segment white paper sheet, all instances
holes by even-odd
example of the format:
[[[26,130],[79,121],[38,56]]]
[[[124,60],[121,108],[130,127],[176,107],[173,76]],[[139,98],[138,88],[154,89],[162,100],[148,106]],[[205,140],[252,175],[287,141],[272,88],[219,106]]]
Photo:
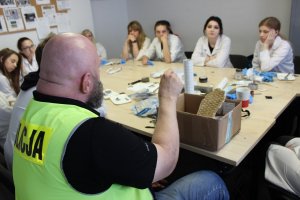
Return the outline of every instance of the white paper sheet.
[[[71,1],[69,0],[56,0],[57,5],[57,9],[60,11],[64,10],[68,10],[71,9]]]
[[[41,6],[43,17],[46,18],[47,18],[50,25],[51,26],[56,26],[57,24],[57,16],[56,12],[55,7],[54,5],[43,5]]]
[[[36,0],[36,4],[39,5],[46,4],[50,4],[50,0]]]
[[[36,28],[39,39],[43,39],[45,38],[51,33],[50,26],[47,19],[42,17],[43,18],[37,18],[35,22],[36,24]]]
[[[70,27],[70,21],[67,13],[57,13],[57,25],[58,33],[70,32],[71,28]]]
[[[27,6],[25,7],[21,7],[21,11],[24,23],[25,23],[25,28],[28,29],[32,29],[36,28],[36,25],[35,20],[37,17],[37,15],[36,10],[34,6]]]
[[[19,9],[20,8],[6,8],[3,10],[7,26],[9,32],[16,31],[24,30],[24,25],[21,17],[21,13]]]
[[[3,16],[1,14],[0,19],[0,33],[8,32],[7,31],[7,29],[5,21]]]

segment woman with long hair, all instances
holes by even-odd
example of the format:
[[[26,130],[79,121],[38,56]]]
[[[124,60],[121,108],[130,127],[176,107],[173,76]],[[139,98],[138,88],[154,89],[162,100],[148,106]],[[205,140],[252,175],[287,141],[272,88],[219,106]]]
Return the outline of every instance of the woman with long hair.
[[[130,59],[140,60],[145,52],[148,48],[149,47],[151,42],[149,38],[146,35],[141,25],[138,21],[132,21],[127,25],[127,30],[128,34],[123,46],[122,54],[122,58],[127,60]]]
[[[10,49],[6,48],[0,51],[0,91],[7,95],[7,96],[11,96],[15,97],[19,94],[20,88],[20,77],[22,74],[22,56],[16,52]]]
[[[145,66],[147,64],[149,59],[153,59],[161,61],[168,63],[177,62],[182,62],[185,57],[182,43],[180,39],[177,35],[173,34],[170,23],[168,21],[164,20],[159,20],[161,21],[157,21],[154,27],[155,35],[156,36],[153,40],[150,46],[147,51],[143,57],[142,62]]]
[[[256,44],[252,63],[253,67],[262,71],[271,71],[289,73],[294,73],[293,53],[292,48],[289,42],[283,38],[280,33],[281,23],[277,18],[273,17],[268,17],[264,19],[259,23],[259,34],[260,40]]]
[[[199,38],[191,58],[194,65],[199,66],[204,66],[225,67],[232,67],[232,65],[229,58],[231,42],[230,38],[223,34],[223,27],[222,22],[220,18],[216,16],[212,16],[207,19],[203,28],[203,34],[205,35]]]

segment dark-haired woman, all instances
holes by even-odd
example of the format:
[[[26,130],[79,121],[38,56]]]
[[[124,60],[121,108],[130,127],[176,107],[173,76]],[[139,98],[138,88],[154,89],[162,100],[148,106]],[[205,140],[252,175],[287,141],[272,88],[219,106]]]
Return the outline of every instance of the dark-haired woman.
[[[207,19],[203,29],[204,36],[200,37],[197,43],[191,58],[195,66],[204,66],[225,67],[232,67],[229,57],[230,52],[231,42],[230,38],[223,34],[223,27],[222,22],[220,18],[215,16],[212,16]]]
[[[35,46],[32,40],[26,37],[23,37],[19,39],[17,43],[17,48],[19,49],[19,53],[23,56],[22,63],[25,75],[31,72],[37,71],[38,70],[38,66],[35,55]]]
[[[157,21],[154,27],[155,35],[156,36],[153,40],[150,46],[147,51],[143,57],[142,62],[145,66],[147,64],[149,59],[153,60],[151,59],[162,61],[167,63],[178,62],[182,62],[185,57],[182,43],[179,37],[175,35],[174,35],[169,22],[165,20],[159,20],[161,21]]]

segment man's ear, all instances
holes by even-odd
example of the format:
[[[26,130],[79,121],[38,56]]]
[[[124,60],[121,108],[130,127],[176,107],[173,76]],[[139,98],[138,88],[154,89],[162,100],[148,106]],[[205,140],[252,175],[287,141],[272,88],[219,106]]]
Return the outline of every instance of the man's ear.
[[[93,85],[92,77],[90,73],[86,73],[82,76],[81,85],[81,91],[86,94],[90,93],[91,89],[92,91],[93,86],[92,83]]]

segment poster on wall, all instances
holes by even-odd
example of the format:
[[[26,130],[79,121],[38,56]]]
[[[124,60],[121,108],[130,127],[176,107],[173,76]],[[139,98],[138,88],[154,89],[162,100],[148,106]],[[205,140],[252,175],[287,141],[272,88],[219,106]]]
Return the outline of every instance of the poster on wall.
[[[50,27],[48,20],[44,17],[40,17],[42,18],[36,18],[35,23],[36,21],[36,28],[37,34],[39,39],[43,39],[47,37],[51,32]]]
[[[17,7],[28,6],[32,5],[30,4],[30,0],[16,0],[16,3]]]
[[[50,0],[36,0],[36,4],[39,5],[46,4],[50,4]]]
[[[16,31],[24,30],[24,26],[21,15],[19,8],[4,8],[4,14],[7,26],[9,32]]]
[[[67,13],[57,13],[57,28],[59,33],[70,32],[71,30],[70,25],[70,21],[68,16]]]
[[[43,5],[41,6],[43,17],[47,19],[48,19],[48,21],[51,27],[52,26],[56,26],[57,24],[56,19],[57,17],[55,7],[54,5]]]
[[[57,7],[58,11],[67,10],[71,9],[71,4],[70,0],[56,0]]]
[[[15,0],[0,0],[0,8],[15,7],[16,7]]]
[[[8,32],[7,31],[7,29],[5,21],[3,16],[0,16],[0,33]]]
[[[31,6],[27,6],[25,7],[21,7],[21,11],[24,23],[25,23],[25,28],[27,29],[31,29],[35,28],[35,20],[37,17],[37,15],[35,7]]]

